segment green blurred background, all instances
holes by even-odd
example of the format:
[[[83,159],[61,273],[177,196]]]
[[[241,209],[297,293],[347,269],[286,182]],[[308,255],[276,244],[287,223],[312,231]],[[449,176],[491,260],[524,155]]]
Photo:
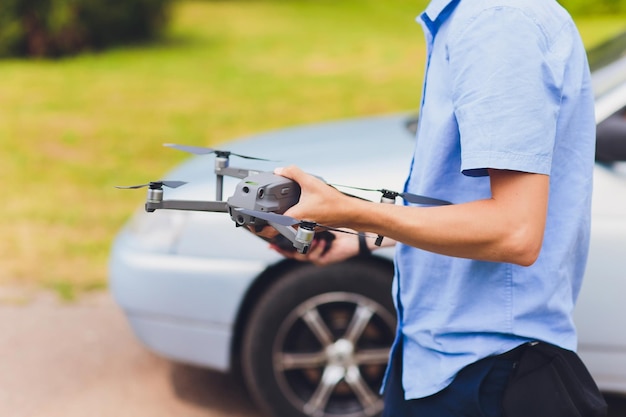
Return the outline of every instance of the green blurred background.
[[[161,143],[172,142],[210,146],[247,134],[286,126],[342,118],[418,109],[425,50],[421,28],[413,21],[427,2],[423,0],[327,0],[203,1],[175,0],[164,40],[144,45],[123,47],[56,60],[30,59],[0,59],[0,181],[5,198],[0,207],[0,285],[29,285],[53,288],[67,299],[84,290],[106,287],[108,253],[113,236],[143,200],[145,194],[117,191],[113,185],[139,183],[156,179],[186,156],[163,148]],[[586,45],[590,47],[626,29],[626,14],[618,14],[620,0],[613,9],[597,9],[597,3],[569,1]],[[596,13],[590,13],[590,4],[596,5]]]

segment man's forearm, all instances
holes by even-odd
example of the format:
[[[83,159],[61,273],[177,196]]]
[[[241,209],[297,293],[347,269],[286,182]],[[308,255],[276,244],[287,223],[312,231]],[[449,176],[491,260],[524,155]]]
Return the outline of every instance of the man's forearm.
[[[492,172],[492,198],[456,205],[436,207],[425,207],[389,206],[357,200],[347,202],[343,207],[346,222],[343,226],[383,235],[403,243],[426,250],[450,256],[492,261],[507,262],[523,265],[530,265],[535,261],[541,248],[546,218],[549,177],[534,174]]]

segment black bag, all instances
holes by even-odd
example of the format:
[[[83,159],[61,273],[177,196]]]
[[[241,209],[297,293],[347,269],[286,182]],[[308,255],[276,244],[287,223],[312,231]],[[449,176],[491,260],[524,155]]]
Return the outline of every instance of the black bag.
[[[608,406],[593,379],[579,357],[576,353],[547,343],[539,342],[532,342],[523,346],[519,351],[519,359],[503,396],[503,409],[505,417],[606,417]]]

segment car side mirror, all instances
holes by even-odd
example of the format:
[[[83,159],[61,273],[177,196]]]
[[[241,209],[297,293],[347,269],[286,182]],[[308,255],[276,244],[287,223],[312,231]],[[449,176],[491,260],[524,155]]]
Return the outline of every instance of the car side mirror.
[[[622,162],[626,160],[626,112],[622,111],[613,115],[602,122],[597,126],[596,137],[596,161],[606,163]]]
[[[415,137],[417,131],[419,116],[415,115],[408,118],[405,122],[405,127],[411,136],[411,137]]]

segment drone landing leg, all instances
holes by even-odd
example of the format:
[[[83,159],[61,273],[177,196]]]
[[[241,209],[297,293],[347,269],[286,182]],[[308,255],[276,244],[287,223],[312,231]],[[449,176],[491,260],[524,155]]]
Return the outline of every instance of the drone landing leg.
[[[216,178],[216,200],[218,201],[222,201],[223,193],[223,188],[224,176],[217,173]]]

